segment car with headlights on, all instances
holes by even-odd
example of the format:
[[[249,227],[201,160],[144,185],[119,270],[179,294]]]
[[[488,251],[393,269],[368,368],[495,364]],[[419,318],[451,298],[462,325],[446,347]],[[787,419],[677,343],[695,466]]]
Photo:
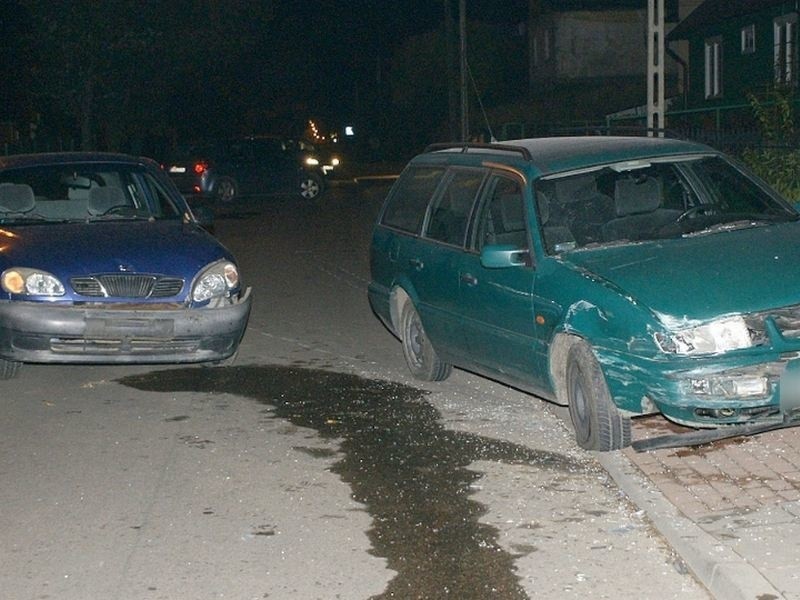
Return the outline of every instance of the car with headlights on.
[[[780,424],[797,419],[800,397],[800,216],[794,207],[739,163],[704,145],[672,139],[597,136],[517,140],[494,144],[446,144],[435,146],[411,160],[388,195],[372,235],[370,301],[375,313],[400,340],[410,372],[422,380],[442,380],[455,365],[568,406],[578,445],[590,450],[614,450],[631,443],[631,417],[658,412],[678,424],[711,429],[756,424]]]
[[[235,354],[248,322],[252,292],[243,286],[236,260],[200,223],[160,166],[148,159],[102,153],[54,153],[0,157],[0,380],[15,376],[23,363],[187,363],[225,360]]]
[[[203,199],[224,203],[230,202],[241,196],[265,195],[281,193],[294,195],[307,200],[313,200],[325,192],[327,176],[339,165],[339,157],[323,155],[311,144],[305,141],[277,136],[247,136],[194,145],[176,153],[176,157],[167,163],[166,170],[181,192],[190,200]]]

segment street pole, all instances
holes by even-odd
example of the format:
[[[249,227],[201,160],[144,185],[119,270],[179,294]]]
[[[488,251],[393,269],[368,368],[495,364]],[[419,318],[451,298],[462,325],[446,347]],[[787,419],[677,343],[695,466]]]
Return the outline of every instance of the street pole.
[[[647,74],[648,78],[647,92],[648,96],[647,103],[647,120],[648,136],[656,135],[660,138],[664,136],[665,121],[664,50],[664,0],[648,0],[647,48],[648,56]]]
[[[452,6],[452,0],[443,0],[445,15],[445,39],[447,90],[448,102],[448,140],[456,140],[459,130],[458,101],[456,87],[456,70],[453,62],[456,56],[455,45],[455,23]]]
[[[460,83],[461,105],[461,142],[468,142],[469,134],[468,95],[467,74],[467,68],[466,21],[466,9],[465,4],[466,0],[459,0],[459,7],[460,50]]]

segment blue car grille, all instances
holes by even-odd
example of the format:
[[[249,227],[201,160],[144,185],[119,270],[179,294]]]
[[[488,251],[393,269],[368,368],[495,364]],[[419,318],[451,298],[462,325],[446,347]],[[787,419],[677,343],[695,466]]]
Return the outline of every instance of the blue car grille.
[[[130,274],[111,274],[71,278],[71,284],[76,293],[83,296],[92,297],[147,298],[162,298],[175,296],[180,293],[184,285],[184,279],[150,275]]]

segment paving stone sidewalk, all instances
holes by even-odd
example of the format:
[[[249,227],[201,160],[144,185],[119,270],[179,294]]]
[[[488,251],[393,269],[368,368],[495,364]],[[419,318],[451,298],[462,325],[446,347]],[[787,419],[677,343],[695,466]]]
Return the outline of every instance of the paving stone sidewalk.
[[[730,439],[696,447],[654,450],[639,453],[630,448],[613,456],[604,456],[600,460],[624,490],[649,512],[657,526],[715,597],[766,600],[777,598],[800,599],[800,426],[748,437]],[[634,420],[633,440],[688,431],[655,416]]]

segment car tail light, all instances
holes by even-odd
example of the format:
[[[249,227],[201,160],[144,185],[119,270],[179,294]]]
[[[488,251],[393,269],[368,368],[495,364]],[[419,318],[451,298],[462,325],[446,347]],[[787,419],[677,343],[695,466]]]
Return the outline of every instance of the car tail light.
[[[203,162],[197,162],[194,166],[193,170],[197,175],[201,174],[206,171],[208,167],[207,163]]]

